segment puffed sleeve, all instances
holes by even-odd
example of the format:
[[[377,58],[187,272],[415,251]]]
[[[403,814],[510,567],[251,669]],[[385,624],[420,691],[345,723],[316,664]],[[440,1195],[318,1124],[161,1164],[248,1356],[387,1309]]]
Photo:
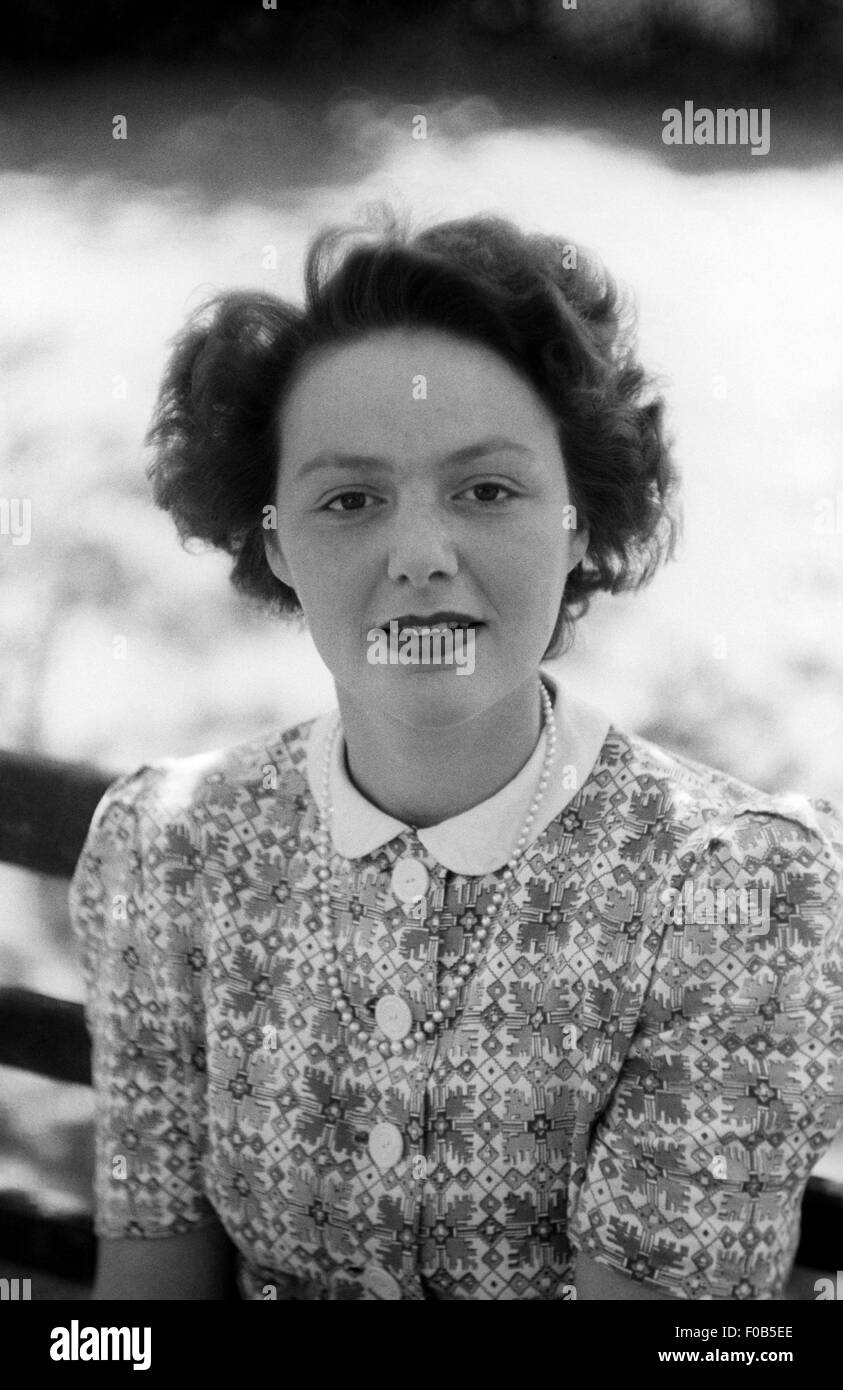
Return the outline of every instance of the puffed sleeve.
[[[570,1231],[573,1246],[647,1286],[681,1299],[780,1299],[798,1245],[801,1201],[809,1173],[843,1126],[843,821],[829,802],[800,798],[780,798],[775,814],[754,809],[726,814],[691,836],[655,896],[647,936],[661,935],[640,1016],[616,1086],[593,1132]]]
[[[97,806],[69,888],[69,908],[86,991],[86,1016],[92,1041],[95,1102],[94,1224],[97,1235],[151,1237],[183,1233],[216,1219],[203,1191],[202,1157],[206,1140],[206,1080],[200,984],[202,963],[195,908],[196,854],[190,814],[161,794],[167,780],[164,764],[144,767],[113,782]]]

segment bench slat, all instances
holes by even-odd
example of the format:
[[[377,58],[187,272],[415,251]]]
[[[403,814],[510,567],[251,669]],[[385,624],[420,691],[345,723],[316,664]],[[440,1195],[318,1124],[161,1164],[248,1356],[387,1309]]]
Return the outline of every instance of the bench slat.
[[[2,1257],[7,1261],[13,1261],[27,1271],[45,1270],[57,1275],[83,1283],[93,1281],[95,1265],[96,1242],[91,1217],[83,1212],[45,1212],[32,1195],[16,1190],[0,1190],[0,1227],[2,1231]]]
[[[84,764],[0,750],[0,861],[46,874],[70,878],[83,845],[95,808],[107,788],[119,776]]]
[[[22,1069],[57,1080],[86,1085],[91,1085],[90,1043],[82,1004],[61,1000],[19,987],[0,987],[0,1065]]]

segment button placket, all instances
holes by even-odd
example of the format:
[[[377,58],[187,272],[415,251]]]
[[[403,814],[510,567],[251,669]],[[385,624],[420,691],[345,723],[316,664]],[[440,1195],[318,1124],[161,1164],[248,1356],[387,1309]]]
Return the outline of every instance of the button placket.
[[[429,928],[430,942],[423,962],[413,961],[416,980],[407,979],[408,962],[406,958],[391,960],[391,971],[399,977],[393,982],[385,972],[381,977],[380,990],[366,1001],[366,1007],[385,1043],[391,1046],[393,1056],[403,1061],[423,1044],[419,1032],[432,1007],[431,999],[435,997],[435,979],[429,979],[431,968],[436,974],[436,931]],[[382,905],[389,931],[398,937],[414,923],[421,927],[433,916],[432,928],[438,929],[439,923],[437,915],[445,896],[444,877],[448,874],[434,863],[428,866],[426,852],[413,833],[398,840],[395,852],[398,857],[379,866],[390,873],[385,884],[381,879]],[[411,986],[408,993],[402,993],[402,984]],[[417,998],[413,993],[413,985],[419,993]],[[382,1054],[391,1060],[382,1046]]]
[[[444,898],[444,874],[437,873],[437,865],[423,863],[415,845],[404,842],[391,866],[410,863],[419,866],[401,869],[398,880],[405,897],[416,896],[424,884],[426,896],[414,904],[395,902],[389,906],[385,894],[379,906],[394,918],[386,923],[396,940],[380,960],[376,955],[370,984],[375,986],[367,1003],[380,1032],[393,1043],[400,1043],[420,1026],[417,1014],[427,964],[435,966],[436,946],[434,930],[434,958],[430,962],[426,950],[420,962],[417,945],[412,958],[400,950],[400,933],[437,910]],[[361,1179],[370,1189],[380,1175],[385,1190],[394,1190],[399,1183],[404,1192],[405,1220],[411,1218],[415,1234],[419,1230],[421,1187],[409,1178],[412,1156],[418,1153],[420,1143],[383,1115],[383,1088],[398,1084],[403,1095],[405,1084],[417,1093],[420,1081],[409,1073],[410,1057],[380,1057],[367,1073],[381,1093],[379,1100],[372,1096],[374,1113],[368,1127],[357,1119],[354,1136],[355,1166],[362,1161]],[[414,1240],[411,1248],[403,1248],[400,1280],[378,1260],[376,1251],[353,1253],[345,1267],[345,1278],[358,1278],[369,1296],[390,1301],[421,1296],[417,1270],[418,1251]],[[436,1041],[433,1037],[418,1046],[413,1058],[413,1068],[436,1053]],[[387,871],[381,879],[381,892],[390,887],[389,867],[382,865]],[[392,1067],[395,1060],[407,1065],[406,1075]],[[372,1164],[368,1172],[364,1171],[367,1160]],[[406,967],[409,959],[413,974]]]

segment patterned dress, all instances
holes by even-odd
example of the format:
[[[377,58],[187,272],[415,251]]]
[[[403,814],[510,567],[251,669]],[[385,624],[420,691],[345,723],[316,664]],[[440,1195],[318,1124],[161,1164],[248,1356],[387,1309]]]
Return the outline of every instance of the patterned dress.
[[[212,754],[159,760],[115,781],[98,806],[70,888],[70,906],[86,984],[96,1097],[95,1227],[100,1236],[157,1238],[220,1222],[236,1248],[238,1288],[243,1299],[572,1299],[579,1250],[648,1287],[682,1299],[781,1298],[798,1242],[800,1202],[809,1173],[843,1126],[843,821],[828,801],[767,794],[620,729],[543,673],[553,694],[560,737],[553,780],[477,967],[458,998],[456,1014],[412,1054],[383,1057],[349,1034],[331,1003],[320,933],[317,839],[323,752],[333,713]],[[463,958],[516,839],[541,769],[544,735],[521,774],[487,802],[438,826],[417,830],[387,816],[361,795],[348,776],[342,737],[334,743],[331,904],[342,982],[366,1041],[379,999],[400,999],[420,1022]]]

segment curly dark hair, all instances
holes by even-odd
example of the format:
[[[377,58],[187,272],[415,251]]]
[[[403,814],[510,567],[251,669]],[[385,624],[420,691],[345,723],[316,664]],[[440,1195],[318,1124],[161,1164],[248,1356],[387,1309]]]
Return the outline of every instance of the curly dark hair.
[[[503,217],[483,215],[445,222],[415,233],[387,207],[363,224],[326,228],[310,243],[305,266],[305,304],[300,308],[262,291],[233,291],[215,294],[197,309],[174,341],[146,441],[153,453],[147,468],[156,504],[172,513],[183,544],[198,537],[234,557],[230,579],[236,588],[279,613],[302,614],[297,594],[273,575],[264,549],[264,508],[273,503],[280,458],[280,415],[293,380],[314,352],[389,328],[435,328],[490,346],[530,382],[558,422],[559,439],[578,526],[589,525],[588,552],[570,574],[546,658],[565,650],[595,591],[635,590],[649,580],[661,562],[673,557],[682,526],[677,500],[678,476],[663,425],[663,402],[634,356],[633,321],[616,285],[595,256],[557,236],[525,233]]]

